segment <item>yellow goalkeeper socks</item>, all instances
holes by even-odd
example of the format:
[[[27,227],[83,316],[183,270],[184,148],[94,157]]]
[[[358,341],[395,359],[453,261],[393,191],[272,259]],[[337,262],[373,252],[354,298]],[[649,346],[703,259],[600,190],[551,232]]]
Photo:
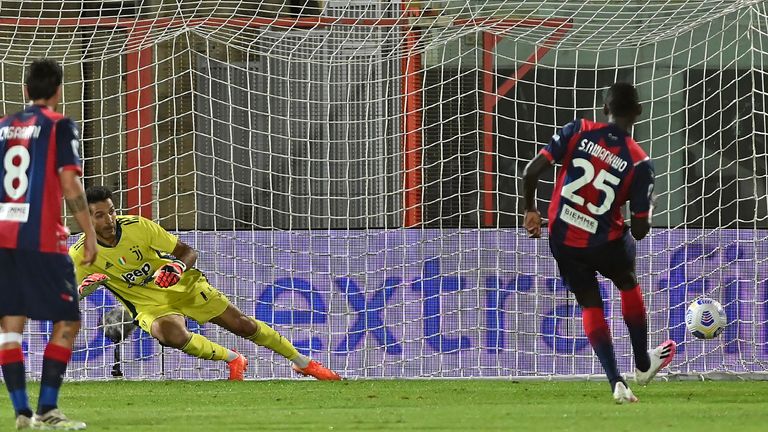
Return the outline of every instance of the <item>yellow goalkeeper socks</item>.
[[[187,354],[199,358],[207,360],[214,360],[218,361],[227,360],[231,357],[230,353],[236,357],[236,354],[225,348],[209,340],[203,336],[192,332],[192,336],[190,339],[180,350]]]
[[[309,358],[300,354],[292,344],[292,343],[282,336],[276,331],[263,322],[251,317],[252,320],[256,323],[258,328],[256,333],[247,339],[259,345],[270,349],[286,358],[302,368],[306,367],[309,362]]]

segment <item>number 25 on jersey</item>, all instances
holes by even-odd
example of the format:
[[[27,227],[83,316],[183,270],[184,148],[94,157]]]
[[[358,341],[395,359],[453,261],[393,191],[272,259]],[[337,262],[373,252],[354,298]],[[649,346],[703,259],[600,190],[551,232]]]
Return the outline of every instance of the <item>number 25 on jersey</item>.
[[[586,203],[587,209],[594,215],[598,216],[607,212],[611,207],[615,198],[615,192],[614,187],[619,185],[620,179],[607,171],[601,169],[595,176],[595,168],[588,160],[581,158],[576,158],[571,161],[574,167],[579,168],[583,170],[583,174],[562,187],[561,195],[575,204],[583,206],[586,200],[578,194],[579,190],[586,185],[591,183],[595,188],[605,194],[602,204],[598,206],[597,203]]]

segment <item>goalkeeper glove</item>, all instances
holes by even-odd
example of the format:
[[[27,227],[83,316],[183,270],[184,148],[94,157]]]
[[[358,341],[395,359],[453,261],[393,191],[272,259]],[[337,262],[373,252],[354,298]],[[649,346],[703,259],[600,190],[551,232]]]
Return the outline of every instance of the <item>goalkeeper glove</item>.
[[[174,260],[174,261],[167,263],[155,272],[154,276],[156,285],[163,288],[169,287],[178,283],[183,273],[186,269],[186,265],[180,260]]]
[[[98,273],[94,273],[86,276],[78,287],[78,293],[81,299],[92,293],[107,281],[110,279],[107,275]]]

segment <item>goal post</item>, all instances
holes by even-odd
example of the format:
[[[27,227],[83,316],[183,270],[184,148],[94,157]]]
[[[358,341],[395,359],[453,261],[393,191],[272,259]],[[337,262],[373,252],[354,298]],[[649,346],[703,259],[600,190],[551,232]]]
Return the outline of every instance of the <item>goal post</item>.
[[[32,1],[18,7],[0,4],[0,90],[4,114],[21,109],[22,67],[36,57],[51,56],[65,64],[65,84],[61,109],[81,126],[86,185],[104,184],[115,189],[119,211],[151,217],[199,251],[198,268],[242,310],[274,326],[302,350],[348,377],[529,377],[570,378],[601,377],[602,371],[583,334],[579,309],[560,281],[545,240],[529,240],[521,229],[519,177],[524,166],[559,127],[578,116],[602,120],[602,92],[616,80],[635,82],[642,98],[643,115],[632,133],[654,160],[657,174],[657,210],[651,235],[638,244],[638,271],[648,311],[651,345],[672,337],[681,347],[668,376],[764,376],[768,359],[768,249],[768,186],[764,70],[768,23],[763,1],[574,2],[474,1],[159,1],[82,3],[80,10]],[[82,302],[84,323],[67,376],[78,380],[111,378],[113,350],[122,350],[122,372],[130,379],[217,379],[225,376],[223,364],[198,360],[160,346],[140,330],[117,346],[104,337],[99,318],[118,303],[103,289]],[[210,324],[189,323],[191,329],[253,358],[247,378],[290,378],[287,362]],[[711,341],[693,340],[682,323],[685,306],[700,294],[714,297],[724,305],[730,322],[722,337]],[[632,356],[616,290],[599,280],[621,370],[632,372]],[[25,332],[25,352],[37,372],[49,326],[32,322]],[[539,189],[539,207],[544,212],[555,176],[549,174]]]

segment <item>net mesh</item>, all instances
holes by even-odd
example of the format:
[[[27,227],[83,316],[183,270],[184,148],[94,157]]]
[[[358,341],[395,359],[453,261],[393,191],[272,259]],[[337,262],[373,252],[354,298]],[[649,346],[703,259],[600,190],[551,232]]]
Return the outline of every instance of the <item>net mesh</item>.
[[[377,1],[146,1],[1,2],[0,6],[0,103],[5,114],[22,109],[22,66],[43,55],[59,59],[66,67],[61,111],[76,120],[82,129],[86,185],[112,186],[121,212],[150,216],[200,252],[199,269],[243,311],[273,325],[304,351],[349,377],[599,376],[603,373],[583,334],[579,310],[560,282],[545,240],[529,240],[521,230],[519,177],[524,167],[558,127],[579,116],[603,121],[601,92],[618,79],[637,84],[645,112],[632,133],[656,163],[658,200],[653,232],[638,248],[638,271],[648,311],[652,345],[670,337],[681,343],[672,374],[764,373],[768,359],[767,196],[765,69],[768,18],[762,1]],[[128,378],[222,378],[226,367],[163,348],[139,330],[118,346],[105,338],[100,319],[117,301],[103,290],[83,302],[84,325],[68,376],[86,379],[109,378],[115,349],[122,353],[122,370]],[[253,358],[248,378],[290,377],[287,362],[210,324],[189,323],[191,329]],[[724,335],[712,341],[692,340],[682,319],[688,303],[701,294],[721,300],[730,320]],[[633,360],[616,290],[600,280],[621,370],[631,371]],[[37,374],[50,324],[32,322],[25,333],[25,350]],[[554,174],[539,188],[539,208],[545,212]]]

